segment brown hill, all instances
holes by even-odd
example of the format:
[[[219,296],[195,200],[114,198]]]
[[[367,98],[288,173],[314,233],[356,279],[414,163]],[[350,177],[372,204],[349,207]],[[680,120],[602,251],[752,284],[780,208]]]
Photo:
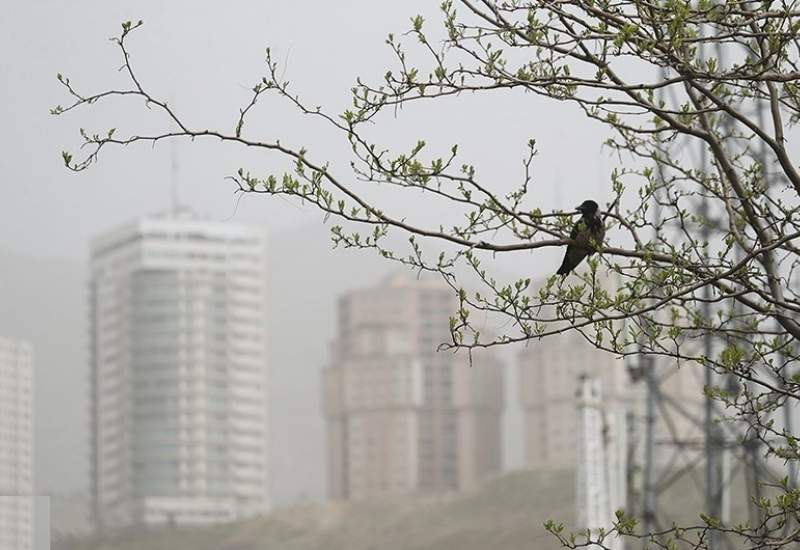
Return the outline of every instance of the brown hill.
[[[575,479],[573,470],[541,470],[513,472],[492,480],[479,489],[463,495],[416,497],[410,496],[360,502],[305,505],[279,510],[266,517],[230,525],[202,528],[162,528],[96,541],[60,541],[53,545],[54,550],[349,550],[546,550],[560,548],[554,538],[543,530],[543,523],[550,518],[574,528]],[[661,524],[668,525],[674,519],[684,523],[699,523],[698,515],[703,503],[702,489],[690,476],[684,476],[659,500]],[[746,513],[747,500],[737,480],[731,495],[732,517],[742,519]]]
[[[353,503],[314,504],[279,510],[267,517],[230,525],[202,528],[166,528],[128,534],[104,540],[54,542],[53,550],[263,550],[270,549],[293,550],[384,550],[403,549],[426,550],[542,549],[559,548],[551,536],[544,532],[542,525],[546,519],[572,522],[575,476],[568,470],[543,470],[512,473],[488,482],[483,488],[465,495],[430,497],[399,497]]]

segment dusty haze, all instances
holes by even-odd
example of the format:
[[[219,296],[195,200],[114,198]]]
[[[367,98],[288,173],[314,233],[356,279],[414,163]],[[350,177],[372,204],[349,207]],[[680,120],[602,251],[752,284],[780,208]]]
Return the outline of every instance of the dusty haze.
[[[3,128],[0,147],[0,334],[30,339],[36,348],[37,436],[37,488],[45,494],[88,491],[87,308],[86,304],[88,239],[123,222],[170,207],[171,153],[169,145],[108,151],[97,166],[77,176],[64,169],[60,153],[79,144],[78,128],[133,130],[144,108],[136,102],[119,102],[115,109],[99,108],[52,117],[47,109],[69,100],[54,76],[63,72],[81,91],[97,91],[121,81],[119,53],[107,38],[118,33],[121,21],[144,19],[145,25],[129,42],[140,77],[155,94],[172,100],[180,113],[196,126],[231,128],[251,86],[262,74],[264,48],[269,45],[286,66],[286,77],[308,101],[339,113],[347,107],[349,89],[357,75],[376,82],[394,62],[384,42],[387,33],[407,30],[409,17],[421,11],[431,26],[440,22],[433,2],[324,1],[223,3],[203,1],[69,2],[12,0],[0,22],[0,118]],[[270,230],[272,307],[271,332],[273,488],[276,504],[319,498],[324,494],[323,425],[319,408],[319,369],[327,363],[327,346],[333,334],[335,298],[346,289],[371,284],[394,267],[367,254],[332,250],[319,213],[286,200],[247,196],[237,205],[232,186],[223,178],[241,166],[258,169],[281,169],[276,159],[209,142],[177,145],[179,200],[212,219],[264,224]],[[540,208],[570,207],[588,197],[606,201],[611,160],[599,147],[606,131],[585,121],[575,109],[521,94],[506,94],[501,102],[496,96],[466,97],[407,109],[385,125],[385,142],[406,145],[423,138],[442,151],[457,143],[485,180],[507,188],[519,181],[527,139],[537,138],[539,152],[532,195]],[[341,170],[347,170],[347,146],[273,105],[255,111],[247,129],[255,134],[308,145]],[[510,370],[505,434],[507,467],[520,463],[514,368]],[[557,261],[555,253],[500,259],[499,270],[534,275],[550,272]]]

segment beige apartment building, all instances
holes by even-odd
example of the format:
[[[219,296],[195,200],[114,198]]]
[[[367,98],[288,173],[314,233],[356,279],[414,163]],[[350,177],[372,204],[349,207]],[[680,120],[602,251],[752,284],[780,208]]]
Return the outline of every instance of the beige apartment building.
[[[579,458],[577,451],[580,434],[580,420],[575,400],[581,374],[597,379],[603,390],[604,401],[633,405],[636,391],[629,383],[624,362],[610,354],[598,352],[576,332],[566,332],[539,340],[531,340],[518,356],[519,378],[519,396],[523,411],[524,441],[524,459],[527,466],[576,466]]]
[[[414,276],[396,275],[375,287],[350,292],[341,298],[339,304],[338,335],[332,346],[331,365],[323,371],[323,412],[327,423],[328,471],[329,495],[335,499],[356,499],[387,494],[462,491],[501,469],[501,416],[503,408],[503,367],[490,353],[476,354],[472,368],[465,353],[437,352],[437,346],[449,339],[448,319],[456,310],[456,300],[452,290],[438,281],[418,280]]]
[[[645,404],[646,390],[644,381],[633,382],[629,368],[639,366],[613,354],[596,350],[579,332],[572,330],[541,339],[532,339],[518,355],[519,397],[523,411],[524,439],[524,461],[527,466],[576,466],[579,460],[578,441],[580,434],[580,421],[576,400],[580,377],[584,375],[598,380],[603,393],[603,401],[611,409],[627,410],[627,437],[637,438],[630,442],[636,447],[636,439],[641,441],[645,428]],[[658,463],[665,466],[675,458],[675,439],[684,444],[677,463],[689,461],[703,440],[703,430],[690,418],[703,419],[703,373],[701,367],[686,364],[678,368],[673,361],[658,358],[655,367],[664,406],[657,411],[656,438]],[[677,402],[680,410],[670,405],[670,401]],[[642,453],[642,445],[638,445],[638,453]]]

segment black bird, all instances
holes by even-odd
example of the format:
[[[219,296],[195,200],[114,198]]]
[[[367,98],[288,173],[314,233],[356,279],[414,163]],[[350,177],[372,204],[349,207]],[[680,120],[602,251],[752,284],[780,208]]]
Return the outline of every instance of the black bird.
[[[594,200],[586,200],[575,209],[582,214],[581,218],[576,222],[571,231],[570,238],[576,243],[568,245],[564,258],[557,274],[566,276],[586,257],[591,255],[602,245],[605,232],[603,221],[598,214],[599,205]]]

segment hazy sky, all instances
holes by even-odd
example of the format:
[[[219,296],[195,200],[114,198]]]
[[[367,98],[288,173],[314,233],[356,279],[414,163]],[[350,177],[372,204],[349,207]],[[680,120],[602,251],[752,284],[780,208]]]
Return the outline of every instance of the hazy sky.
[[[264,47],[271,46],[278,60],[287,61],[286,76],[308,101],[341,113],[348,105],[348,92],[357,75],[375,82],[395,63],[383,42],[388,32],[407,30],[409,16],[434,2],[274,2],[225,3],[188,1],[122,3],[94,1],[61,2],[38,0],[34,2],[12,2],[14,16],[0,20],[0,71],[4,84],[0,89],[0,111],[4,129],[0,165],[3,181],[0,208],[0,246],[36,255],[84,258],[88,237],[125,219],[164,208],[168,204],[170,148],[144,146],[108,152],[92,170],[76,175],[63,170],[60,153],[64,149],[75,151],[80,142],[78,127],[96,130],[116,127],[120,133],[135,127],[147,112],[138,100],[114,102],[114,108],[98,107],[52,118],[47,109],[69,99],[54,78],[60,72],[70,77],[79,90],[88,92],[123,83],[119,52],[108,38],[119,33],[121,21],[143,19],[146,26],[129,39],[133,60],[145,85],[164,98],[173,98],[179,112],[198,127],[232,128],[240,106],[248,100],[248,90],[262,75]],[[608,178],[598,144],[605,131],[586,124],[574,109],[524,94],[497,94],[423,104],[400,113],[398,123],[389,120],[388,142],[410,143],[423,136],[442,151],[457,141],[483,176],[503,182],[519,176],[527,138],[537,137],[541,153],[536,169],[541,205],[569,204],[588,193],[598,197],[601,183]],[[230,217],[234,202],[231,185],[222,179],[240,166],[277,166],[271,159],[243,162],[254,157],[212,142],[180,147],[182,200],[218,219]],[[332,140],[316,134],[299,134],[280,122],[296,120],[287,114],[288,106],[271,104],[255,111],[248,128],[259,137],[287,136],[287,143],[330,144]],[[312,212],[255,196],[241,205],[236,218],[265,223],[274,229],[316,219]],[[340,145],[325,157],[340,165],[347,150]],[[438,24],[438,12],[428,13],[429,25]]]
[[[59,152],[78,148],[78,128],[101,132],[114,126],[122,136],[132,129],[167,128],[165,121],[150,116],[139,101],[120,101],[52,118],[47,109],[70,100],[55,79],[60,71],[82,92],[88,93],[123,84],[119,52],[108,38],[119,33],[121,21],[143,19],[146,25],[132,36],[129,44],[140,79],[155,94],[171,101],[193,127],[232,129],[240,108],[249,100],[248,91],[263,73],[264,47],[272,46],[276,59],[286,63],[285,76],[308,101],[341,113],[348,105],[348,91],[357,76],[376,82],[395,65],[385,41],[386,33],[407,31],[410,16],[422,11],[429,25],[439,25],[438,2],[308,1],[217,2],[201,1],[9,1],[0,27],[0,251],[48,260],[57,259],[86,265],[89,238],[122,222],[169,207],[171,146],[142,146],[106,151],[98,165],[79,175],[64,170]],[[280,160],[212,142],[176,145],[174,152],[180,160],[179,183],[181,201],[214,219],[266,224],[275,239],[273,261],[280,266],[282,305],[274,311],[273,326],[302,342],[310,342],[306,356],[293,358],[294,349],[280,349],[272,368],[277,400],[273,422],[280,450],[276,462],[276,491],[282,500],[322,494],[322,422],[320,418],[317,373],[325,361],[336,294],[345,288],[366,284],[391,267],[352,253],[329,253],[326,231],[317,212],[285,200],[246,196],[237,209],[232,185],[223,178],[241,166],[258,170],[281,169]],[[540,155],[535,165],[534,203],[543,208],[570,207],[589,196],[603,202],[609,198],[610,158],[600,147],[606,130],[588,123],[571,106],[517,93],[465,97],[415,106],[383,120],[371,131],[387,143],[407,146],[424,137],[434,150],[446,151],[458,142],[465,159],[476,166],[485,183],[504,190],[518,183],[528,138],[537,138]],[[337,137],[306,121],[298,121],[285,104],[270,102],[256,108],[247,128],[251,135],[305,146],[347,173],[347,147]],[[535,274],[551,271],[555,252],[540,256],[524,255],[507,260],[503,269]],[[52,466],[45,474],[46,486],[61,490],[74,488],[75,471],[61,479]],[[53,390],[55,378],[41,375],[37,387]],[[85,377],[84,366],[72,366],[61,372]],[[413,207],[435,217],[438,212],[423,202]],[[15,315],[0,303],[0,316],[8,317]],[[48,416],[59,404],[49,403]],[[65,400],[71,408],[80,400]],[[58,289],[58,272],[51,283]],[[507,397],[515,405],[516,392]]]

